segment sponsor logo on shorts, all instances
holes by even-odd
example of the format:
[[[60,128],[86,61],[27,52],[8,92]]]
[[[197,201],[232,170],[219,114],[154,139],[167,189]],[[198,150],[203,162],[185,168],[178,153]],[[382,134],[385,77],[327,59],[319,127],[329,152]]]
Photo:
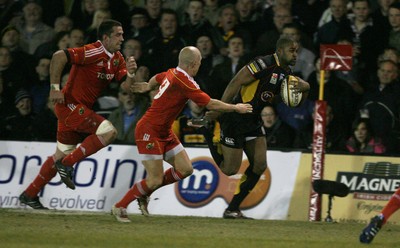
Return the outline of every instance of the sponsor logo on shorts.
[[[226,144],[233,145],[235,144],[235,139],[234,138],[226,137],[225,136],[224,140]]]
[[[146,145],[146,149],[150,150],[154,148],[154,143],[149,143]]]
[[[79,108],[79,115],[83,115],[85,111],[84,107],[80,107],[82,108]]]

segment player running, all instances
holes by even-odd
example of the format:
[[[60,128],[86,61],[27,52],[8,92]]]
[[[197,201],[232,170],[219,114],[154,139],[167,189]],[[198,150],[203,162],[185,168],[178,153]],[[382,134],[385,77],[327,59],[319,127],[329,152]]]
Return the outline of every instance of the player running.
[[[105,20],[100,25],[98,31],[99,40],[94,43],[77,48],[70,48],[58,51],[53,54],[50,66],[50,79],[51,83],[50,98],[55,104],[55,112],[58,119],[57,144],[56,152],[45,161],[40,170],[38,175],[34,180],[19,197],[21,202],[35,209],[48,209],[41,204],[37,195],[43,188],[58,172],[68,188],[75,189],[73,178],[73,165],[113,142],[117,134],[115,127],[107,120],[94,112],[91,108],[103,90],[109,85],[112,80],[132,82],[137,66],[133,56],[126,63],[120,51],[123,40],[123,31],[121,23],[113,20]],[[73,64],[65,87],[60,91],[60,84],[62,72],[67,63]],[[81,141],[81,146],[77,146]]]
[[[147,173],[147,178],[134,184],[132,188],[127,192],[123,198],[112,207],[112,213],[119,222],[130,222],[126,209],[131,202],[138,199],[140,209],[144,215],[148,215],[147,205],[150,194],[160,187],[179,181],[192,174],[193,170],[191,162],[184,148],[177,137],[172,130],[172,124],[182,110],[189,99],[201,106],[205,106],[207,109],[225,112],[252,113],[252,106],[248,104],[228,104],[211,98],[201,90],[193,78],[198,72],[201,62],[201,55],[199,49],[191,47],[185,47],[180,51],[178,67],[170,69],[151,78],[148,83],[135,83],[131,85],[131,89],[135,92],[147,92],[159,87],[159,91],[155,96],[152,105],[138,123],[135,132],[136,142],[139,153],[143,156],[142,161]],[[172,167],[164,171],[163,166],[163,161],[168,162]]]

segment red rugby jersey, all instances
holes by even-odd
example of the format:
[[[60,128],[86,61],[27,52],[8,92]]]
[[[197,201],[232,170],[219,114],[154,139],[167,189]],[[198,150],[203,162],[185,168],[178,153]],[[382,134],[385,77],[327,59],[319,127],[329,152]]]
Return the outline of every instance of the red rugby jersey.
[[[190,99],[200,106],[204,106],[208,104],[210,100],[210,97],[200,89],[199,85],[184,71],[178,67],[156,75],[156,81],[161,84],[158,92],[151,106],[144,115],[141,120],[154,126],[162,132],[168,131],[177,117],[185,106],[186,102]]]
[[[95,43],[88,44],[82,47],[76,48],[69,48],[66,50],[68,59],[72,65],[66,86],[62,90],[65,96],[65,103],[81,103],[91,108],[105,87],[114,79],[119,82],[123,79],[127,72],[126,68],[126,64],[122,54],[118,51],[113,54],[107,51],[100,41],[96,41]]]

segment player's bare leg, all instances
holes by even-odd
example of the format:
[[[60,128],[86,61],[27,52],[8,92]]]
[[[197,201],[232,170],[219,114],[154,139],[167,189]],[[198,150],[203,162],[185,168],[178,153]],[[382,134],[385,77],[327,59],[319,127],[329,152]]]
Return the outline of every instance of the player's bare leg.
[[[96,133],[90,135],[84,139],[80,146],[76,148],[71,152],[62,160],[57,160],[55,164],[58,172],[63,182],[70,188],[75,190],[75,185],[73,181],[73,165],[78,162],[91,155],[108,145],[114,141],[117,135],[117,131],[113,125],[107,120],[104,120],[98,127]]]
[[[226,175],[228,176],[235,175],[239,170],[242,163],[243,153],[243,149],[239,148],[234,148],[228,147],[224,145],[221,145],[222,152],[224,159],[219,165],[220,170]]]
[[[190,160],[185,150],[182,150],[175,155],[173,155],[173,151],[171,151],[172,155],[167,152],[166,157],[167,157],[166,161],[173,166],[165,171],[164,172],[162,184],[158,187],[160,187],[179,181],[192,174],[193,170]],[[150,199],[150,193],[137,199],[139,208],[144,216],[149,216],[148,206]]]
[[[223,217],[226,218],[238,219],[248,218],[242,214],[240,210],[240,205],[243,201],[248,195],[255,186],[261,176],[265,170],[267,166],[266,159],[266,142],[264,137],[258,137],[254,139],[246,142],[245,147],[245,151],[249,161],[249,166],[246,170],[237,186],[237,189],[233,197],[224,213]]]

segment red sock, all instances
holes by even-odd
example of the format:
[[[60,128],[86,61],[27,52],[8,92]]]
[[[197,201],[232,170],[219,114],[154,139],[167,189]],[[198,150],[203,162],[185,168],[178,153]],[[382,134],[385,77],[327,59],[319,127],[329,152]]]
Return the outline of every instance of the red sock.
[[[28,187],[25,191],[28,196],[32,198],[36,197],[37,195],[48,182],[57,174],[57,170],[54,166],[54,161],[55,163],[53,156],[49,156],[46,161],[42,165],[38,175],[37,176],[34,180]]]
[[[72,166],[76,163],[91,155],[95,153],[101,149],[105,146],[102,141],[97,135],[93,134],[89,136],[81,143],[82,144],[78,147],[68,155],[62,160],[63,165],[68,166]]]
[[[167,185],[182,180],[184,177],[181,173],[177,171],[172,167],[164,172],[164,176],[163,181],[161,186]]]
[[[128,205],[133,201],[143,196],[149,195],[151,192],[146,183],[145,179],[135,184],[134,185],[125,195],[119,202],[114,205],[119,208],[120,207],[127,208]]]
[[[400,208],[400,188],[398,188],[394,194],[392,196],[389,201],[384,208],[381,213],[383,214],[384,218],[384,224],[390,217],[390,216]]]

